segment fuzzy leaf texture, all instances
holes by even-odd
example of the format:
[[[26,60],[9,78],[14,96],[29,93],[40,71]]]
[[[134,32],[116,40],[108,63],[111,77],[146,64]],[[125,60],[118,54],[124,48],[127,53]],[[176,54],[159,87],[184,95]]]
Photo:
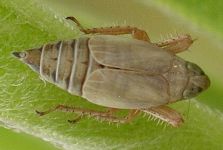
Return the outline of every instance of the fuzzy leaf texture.
[[[50,142],[59,147],[67,150],[80,149],[101,149],[105,150],[116,149],[172,149],[223,149],[222,138],[223,140],[223,114],[222,116],[223,105],[222,101],[223,96],[221,91],[223,82],[223,73],[221,69],[223,64],[222,59],[223,54],[222,45],[219,41],[220,37],[216,38],[214,34],[204,31],[205,27],[201,28],[195,23],[190,22],[190,18],[183,18],[175,11],[155,2],[142,0],[143,1],[129,0],[127,4],[125,1],[111,0],[106,1],[98,0],[93,1],[87,0],[80,1],[78,0],[71,1],[67,0],[55,3],[53,0],[44,1],[26,0],[1,0],[0,3],[0,69],[0,119],[2,126],[6,126],[41,138]],[[44,83],[39,76],[22,63],[12,57],[11,52],[15,50],[21,50],[39,46],[48,42],[79,37],[80,33],[74,24],[64,19],[66,15],[73,15],[79,19],[86,27],[96,27],[116,25],[127,25],[136,26],[147,31],[152,41],[161,41],[160,35],[164,36],[170,33],[190,33],[194,37],[200,39],[193,44],[189,51],[179,54],[184,58],[200,65],[210,77],[212,83],[211,88],[200,96],[190,101],[182,101],[170,106],[183,114],[185,122],[180,128],[164,127],[164,125],[157,125],[157,121],[147,120],[148,117],[138,116],[132,123],[118,126],[86,118],[74,125],[67,122],[68,119],[76,118],[75,114],[69,113],[54,112],[41,118],[35,114],[35,110],[45,110],[59,104],[89,108],[94,109],[104,109],[76,96],[73,96],[49,83]]]

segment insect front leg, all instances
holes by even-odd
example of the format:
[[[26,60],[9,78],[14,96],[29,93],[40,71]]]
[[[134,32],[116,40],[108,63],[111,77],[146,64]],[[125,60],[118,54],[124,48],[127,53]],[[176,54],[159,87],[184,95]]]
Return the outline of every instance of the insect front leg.
[[[75,17],[70,16],[70,17],[65,18],[74,21],[77,25],[79,27],[80,31],[84,32],[86,34],[95,34],[112,35],[116,35],[127,34],[131,34],[133,38],[140,40],[141,40],[145,41],[150,42],[150,40],[146,32],[146,31],[139,29],[135,27],[126,26],[126,27],[115,26],[113,27],[94,28],[90,29],[85,29]]]
[[[170,39],[157,43],[155,44],[158,46],[162,48],[172,52],[177,53],[187,50],[196,39],[194,41],[189,34],[184,34],[186,35],[180,35],[176,37],[174,37]]]
[[[184,122],[182,117],[179,113],[167,106],[158,106],[160,107],[156,107],[147,109],[140,110],[143,111],[145,113],[150,115],[161,120],[162,121],[166,122],[174,127],[178,127],[179,126]]]

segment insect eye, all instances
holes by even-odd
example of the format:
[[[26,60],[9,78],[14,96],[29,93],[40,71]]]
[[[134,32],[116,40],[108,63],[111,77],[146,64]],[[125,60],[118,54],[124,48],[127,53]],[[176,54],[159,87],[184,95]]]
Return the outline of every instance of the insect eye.
[[[20,58],[25,58],[27,56],[26,52],[22,52],[18,55],[20,55]]]
[[[192,93],[200,93],[202,90],[202,88],[200,87],[192,87],[191,89]]]
[[[197,95],[204,90],[200,87],[198,86],[194,86],[193,84],[193,86],[189,88],[184,91],[183,95],[185,99],[191,98]]]
[[[201,70],[193,70],[193,75],[205,75],[203,71]]]
[[[12,53],[15,57],[20,58],[24,58],[28,55],[27,54],[26,52],[14,52]]]
[[[189,62],[187,63],[187,67],[192,73],[192,74],[196,76],[197,75],[206,75],[204,73],[199,66],[193,63]]]

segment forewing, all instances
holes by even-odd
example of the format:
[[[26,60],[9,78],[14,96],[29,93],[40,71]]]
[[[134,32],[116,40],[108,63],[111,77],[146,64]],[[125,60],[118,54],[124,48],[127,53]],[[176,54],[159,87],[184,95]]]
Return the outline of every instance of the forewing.
[[[128,71],[108,69],[98,69],[91,74],[86,81],[83,86],[83,97],[84,97],[93,103],[108,107],[120,108],[127,109],[148,108],[154,106],[164,105],[164,104],[168,103],[169,98],[168,93],[168,86],[165,80],[160,76],[152,76],[144,74],[140,74],[133,71]]]
[[[89,43],[89,47],[91,54],[96,61],[100,64],[111,67],[119,68],[124,69],[140,71],[144,71],[148,72],[152,74],[156,74],[165,72],[170,68],[172,60],[173,60],[173,54],[154,45],[150,43],[134,39],[128,39],[123,37],[104,35],[97,35],[99,36],[94,36],[90,38]]]

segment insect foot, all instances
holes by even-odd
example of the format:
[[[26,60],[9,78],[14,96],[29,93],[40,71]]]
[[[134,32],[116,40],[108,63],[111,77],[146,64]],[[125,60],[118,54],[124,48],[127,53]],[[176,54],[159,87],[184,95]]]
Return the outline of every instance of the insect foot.
[[[45,112],[41,112],[37,110],[35,112],[40,116],[46,115],[45,114]]]
[[[74,124],[78,122],[82,119],[83,115],[79,115],[78,117],[72,120],[68,120],[69,123]]]
[[[42,111],[42,112],[37,110],[35,111],[39,116],[43,116],[49,113],[51,112],[49,111]]]

